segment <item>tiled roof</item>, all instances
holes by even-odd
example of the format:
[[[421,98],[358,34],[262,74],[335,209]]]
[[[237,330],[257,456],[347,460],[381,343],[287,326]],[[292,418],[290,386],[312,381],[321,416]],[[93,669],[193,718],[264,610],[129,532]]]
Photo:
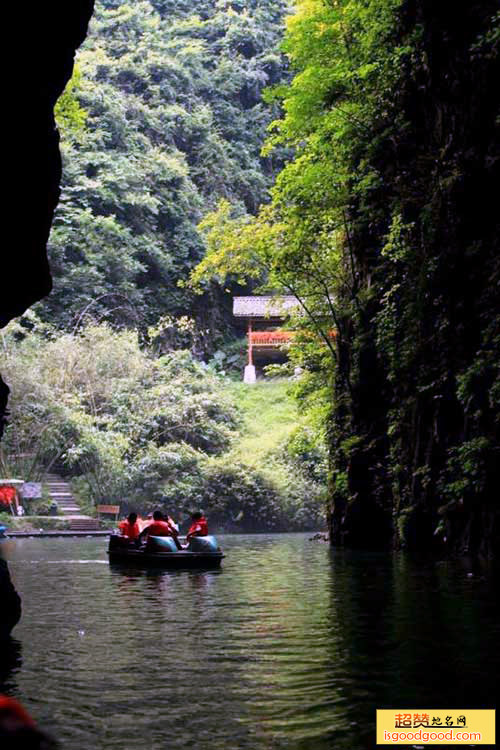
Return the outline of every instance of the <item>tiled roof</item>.
[[[300,307],[300,303],[296,297],[292,296],[272,296],[242,296],[233,298],[233,314],[237,317],[284,317],[295,309]]]

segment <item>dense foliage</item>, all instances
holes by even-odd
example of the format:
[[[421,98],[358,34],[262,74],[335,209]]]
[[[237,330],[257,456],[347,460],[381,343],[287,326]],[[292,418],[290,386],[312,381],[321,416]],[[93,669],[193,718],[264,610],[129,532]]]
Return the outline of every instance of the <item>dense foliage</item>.
[[[266,129],[279,107],[261,98],[263,88],[284,79],[284,57],[278,48],[287,3],[258,0],[204,0],[200,3],[151,0],[131,3],[103,0],[97,2],[89,36],[79,55],[73,77],[56,107],[63,159],[62,196],[48,245],[55,288],[51,296],[5,334],[6,376],[13,392],[10,421],[2,451],[3,473],[34,479],[54,469],[70,477],[75,490],[89,511],[97,501],[120,502],[123,511],[133,507],[145,512],[161,503],[180,515],[201,504],[218,527],[246,530],[320,528],[323,524],[324,456],[313,454],[299,424],[289,445],[287,438],[297,414],[291,396],[283,397],[288,407],[284,432],[268,423],[259,462],[254,451],[242,448],[253,414],[233,403],[241,400],[225,376],[231,369],[240,375],[243,364],[241,341],[231,341],[228,291],[208,283],[201,296],[183,283],[206,249],[198,221],[223,198],[242,216],[251,215],[268,199],[268,188],[282,161],[280,154],[261,155]]]
[[[144,328],[166,314],[177,316],[188,313],[213,331],[221,328],[219,304],[209,304],[207,294],[202,298],[178,286],[204,254],[203,241],[196,226],[201,218],[221,197],[232,201],[240,212],[253,212],[265,198],[278,158],[261,156],[260,151],[266,128],[273,116],[273,106],[261,101],[262,89],[283,79],[283,56],[276,47],[282,33],[285,0],[271,3],[263,0],[205,0],[199,3],[150,0],[130,3],[104,0],[98,1],[88,38],[78,56],[76,74],[55,112],[62,132],[63,174],[62,196],[51,235],[49,251],[55,291],[38,309],[39,316],[70,329],[86,316]]]
[[[499,184],[499,103],[498,90],[500,23],[497,3],[485,0],[462,5],[415,0],[302,0],[289,23],[285,46],[296,74],[291,84],[274,89],[285,110],[268,144],[294,146],[297,154],[276,179],[271,205],[264,206],[256,220],[241,216],[226,202],[204,221],[209,251],[192,280],[229,277],[261,279],[265,267],[268,286],[293,292],[301,299],[317,344],[304,346],[303,358],[323,392],[328,381],[329,440],[332,477],[331,523],[333,540],[355,546],[387,543],[391,538],[412,547],[492,552],[498,541],[499,428],[499,226],[495,202]],[[328,334],[335,328],[335,344]]]
[[[114,331],[106,324],[87,326],[75,334],[56,335],[56,331],[30,316],[35,330],[26,338],[19,324],[11,324],[2,337],[5,356],[4,375],[12,390],[10,422],[6,430],[1,451],[2,475],[34,480],[54,470],[71,478],[78,495],[90,510],[98,502],[119,503],[123,511],[133,508],[145,513],[159,506],[184,519],[194,507],[202,506],[211,519],[212,527],[254,531],[311,528],[321,527],[323,515],[318,478],[300,467],[302,450],[294,450],[294,481],[289,486],[275,482],[271,474],[228,455],[239,437],[243,417],[229,392],[225,379],[193,359],[188,351],[180,350],[157,354],[154,347],[140,348],[137,330]],[[283,446],[274,463],[286,473],[293,456]]]

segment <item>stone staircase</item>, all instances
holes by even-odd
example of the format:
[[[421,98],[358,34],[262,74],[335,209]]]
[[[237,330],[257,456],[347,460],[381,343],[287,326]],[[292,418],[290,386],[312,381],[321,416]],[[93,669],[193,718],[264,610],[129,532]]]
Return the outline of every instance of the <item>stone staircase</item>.
[[[70,531],[98,531],[100,528],[99,522],[96,518],[86,517],[79,518],[72,518],[70,521]]]
[[[65,516],[82,516],[81,510],[74,498],[69,483],[64,480],[60,477],[54,474],[48,474],[45,478],[44,484],[51,498],[56,501],[60,509]]]
[[[82,513],[72,494],[71,487],[69,483],[59,476],[55,474],[47,474],[44,481],[44,484],[51,498],[57,502],[59,509],[65,518],[69,520],[70,524],[70,530],[75,531],[92,531],[100,529],[98,520]]]

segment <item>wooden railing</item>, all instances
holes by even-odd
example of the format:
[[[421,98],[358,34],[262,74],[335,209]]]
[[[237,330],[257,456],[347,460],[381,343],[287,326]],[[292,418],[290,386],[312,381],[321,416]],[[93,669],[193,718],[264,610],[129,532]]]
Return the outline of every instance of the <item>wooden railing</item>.
[[[250,345],[259,347],[263,346],[276,347],[288,344],[296,337],[297,333],[292,331],[251,331],[248,335],[250,339]],[[336,333],[334,329],[327,332],[328,338],[332,339],[332,340],[336,338]],[[318,334],[307,333],[303,331],[301,335],[308,337],[313,337]]]
[[[284,331],[253,331],[249,334],[251,346],[265,346],[276,347],[290,343],[294,336],[294,332]]]

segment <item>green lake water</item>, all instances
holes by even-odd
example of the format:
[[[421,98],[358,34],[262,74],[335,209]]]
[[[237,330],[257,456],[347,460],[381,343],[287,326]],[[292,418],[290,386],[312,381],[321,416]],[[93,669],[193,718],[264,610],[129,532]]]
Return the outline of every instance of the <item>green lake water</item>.
[[[330,550],[327,545],[308,540],[308,534],[219,536],[227,557],[220,572],[150,572],[108,565],[105,538],[7,540],[1,543],[15,584],[23,600],[23,617],[0,656],[0,689],[19,698],[43,728],[58,738],[64,750],[161,750],[202,747],[211,750],[356,750],[375,749],[375,708],[495,708],[500,661],[499,650],[500,622],[496,578],[469,568],[467,563],[416,563],[401,555],[383,556]]]

